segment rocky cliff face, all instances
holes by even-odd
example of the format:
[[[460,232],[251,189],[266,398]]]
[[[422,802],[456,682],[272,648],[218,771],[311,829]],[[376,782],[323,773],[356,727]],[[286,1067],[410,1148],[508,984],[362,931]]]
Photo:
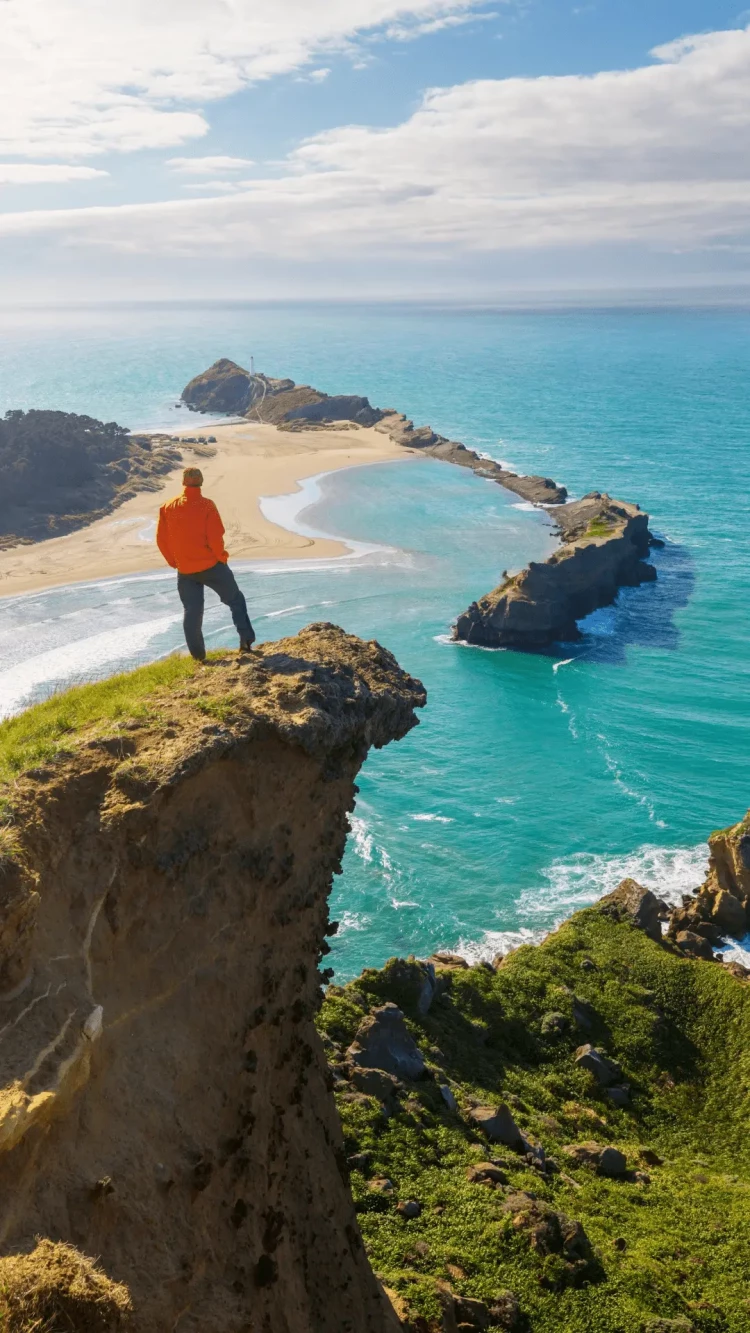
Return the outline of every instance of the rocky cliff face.
[[[90,728],[72,740],[66,753],[3,792],[11,821],[0,840],[0,1235],[3,1253],[32,1251],[39,1236],[99,1257],[107,1278],[128,1288],[137,1332],[387,1333],[397,1322],[363,1254],[325,1062],[312,1020],[320,997],[319,957],[327,952],[328,892],[341,861],[358,770],[370,746],[382,746],[414,727],[425,691],[382,649],[322,624],[244,658],[215,662],[176,692],[150,698],[138,719]],[[92,1320],[75,1328],[116,1327]]]
[[[468,468],[484,478],[494,481],[535,504],[561,504],[566,498],[566,489],[549,478],[516,474],[459,443],[437,434],[429,425],[418,427],[397,410],[373,408],[367,398],[354,395],[327,395],[308,386],[298,386],[290,379],[278,380],[259,374],[253,375],[230,360],[221,359],[187,385],[181,396],[191,409],[203,412],[225,412],[240,415],[287,430],[314,429],[323,423],[352,422],[361,426],[373,426],[400,446],[440,460]]]
[[[362,426],[372,425],[380,419],[381,413],[372,407],[366,398],[353,395],[328,396],[311,387],[296,385],[291,379],[273,379],[261,374],[252,374],[228,359],[221,359],[193,380],[183,389],[182,398],[193,410],[204,412],[223,412],[245,416],[263,423],[279,425],[294,421],[353,421]]]
[[[522,573],[507,578],[493,591],[475,602],[459,617],[453,633],[456,639],[485,646],[539,649],[558,641],[570,641],[580,637],[576,622],[594,610],[614,602],[618,588],[655,580],[656,570],[644,561],[650,546],[649,517],[637,507],[594,492],[581,501],[555,510],[555,519],[563,534],[564,542],[545,563],[532,562]]]

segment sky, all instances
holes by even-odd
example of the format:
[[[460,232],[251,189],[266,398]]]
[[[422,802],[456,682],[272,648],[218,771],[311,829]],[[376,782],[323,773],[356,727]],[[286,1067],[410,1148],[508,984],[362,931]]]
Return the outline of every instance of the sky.
[[[0,0],[0,281],[6,302],[139,299],[450,298],[493,301],[514,293],[718,290],[728,295],[750,285],[750,10],[718,0],[236,0]]]

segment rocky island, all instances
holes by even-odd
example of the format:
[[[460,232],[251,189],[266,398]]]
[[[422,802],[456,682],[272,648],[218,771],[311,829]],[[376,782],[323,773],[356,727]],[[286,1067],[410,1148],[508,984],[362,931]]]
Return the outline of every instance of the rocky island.
[[[518,475],[481,456],[461,443],[449,440],[433,431],[430,426],[415,427],[413,422],[394,409],[373,408],[367,398],[358,396],[327,395],[309,386],[300,386],[290,379],[274,379],[258,373],[251,373],[225,357],[192,380],[183,390],[182,399],[191,410],[207,413],[224,412],[245,417],[249,420],[272,424],[283,430],[329,429],[334,425],[371,426],[405,448],[471,469],[479,475],[500,484],[535,504],[560,504],[566,499],[567,491],[549,478]]]
[[[344,986],[330,985],[328,894],[343,853],[357,772],[369,748],[400,739],[414,726],[426,694],[385,649],[322,623],[247,656],[214,654],[210,672],[178,657],[55,697],[0,725],[0,1314],[7,1333],[243,1333],[485,1333],[742,1333],[750,1318],[750,1175],[747,1053],[750,1048],[750,972],[713,951],[727,933],[745,934],[750,900],[750,818],[712,838],[707,884],[675,910],[632,880],[565,923],[542,943],[472,966],[456,953],[394,959]]]
[[[133,435],[115,422],[105,423],[88,416],[58,411],[32,410],[10,410],[0,421],[0,548],[66,534],[87,525],[116,508],[139,491],[160,489],[165,475],[180,463],[182,455],[167,436]]]
[[[470,644],[538,650],[560,641],[569,642],[581,637],[576,622],[597,609],[613,603],[621,586],[636,586],[656,579],[656,569],[644,560],[652,545],[662,544],[649,533],[649,516],[634,505],[612,499],[607,495],[595,491],[580,500],[555,509],[554,519],[564,541],[545,562],[533,562],[518,574],[506,576],[501,584],[458,616],[452,637]]]

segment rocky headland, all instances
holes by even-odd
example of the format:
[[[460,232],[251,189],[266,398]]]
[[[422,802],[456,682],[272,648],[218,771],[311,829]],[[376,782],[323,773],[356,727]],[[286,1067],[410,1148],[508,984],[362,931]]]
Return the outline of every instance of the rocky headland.
[[[34,410],[10,410],[0,421],[0,549],[63,535],[83,527],[108,514],[140,491],[157,491],[164,485],[164,477],[182,461],[182,452],[167,435],[136,435],[114,422],[104,423],[88,416],[58,411]]]
[[[298,385],[290,379],[273,379],[258,373],[253,374],[224,357],[196,377],[183,390],[182,399],[191,410],[207,413],[224,412],[294,431],[329,428],[333,425],[372,426],[406,449],[417,450],[422,454],[465,467],[536,504],[562,504],[567,497],[566,489],[547,477],[518,475],[481,456],[461,443],[449,440],[433,431],[430,426],[415,427],[413,422],[394,409],[373,408],[367,398],[358,396],[327,395],[309,386]]]
[[[178,657],[47,701],[0,725],[0,1316],[9,1333],[199,1333],[471,1333],[495,1328],[541,1333],[742,1333],[750,1316],[750,1114],[747,1101],[750,972],[713,951],[721,939],[746,932],[750,902],[750,819],[713,836],[707,884],[675,910],[631,879],[534,946],[473,965],[455,953],[395,959],[343,986],[328,985],[329,890],[341,863],[357,772],[369,748],[400,739],[414,726],[425,692],[377,643],[363,643],[331,625],[317,625],[248,656],[216,655],[206,669]]]
[[[636,586],[656,579],[656,568],[645,561],[651,546],[661,544],[649,531],[649,516],[636,505],[625,503],[595,491],[578,501],[554,509],[554,520],[563,538],[560,546],[545,562],[532,562],[518,574],[507,575],[496,589],[477,600],[458,618],[452,634],[456,640],[488,647],[509,647],[536,651],[557,642],[571,642],[581,637],[576,621],[614,601],[621,586]]]

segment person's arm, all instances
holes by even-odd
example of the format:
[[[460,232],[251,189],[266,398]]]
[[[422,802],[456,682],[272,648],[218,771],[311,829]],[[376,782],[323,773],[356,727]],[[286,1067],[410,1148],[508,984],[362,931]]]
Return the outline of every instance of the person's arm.
[[[169,534],[168,523],[162,506],[159,512],[159,518],[157,528],[156,541],[159,549],[164,559],[172,568],[176,568],[176,561],[174,557]]]
[[[206,535],[208,545],[217,562],[227,563],[229,558],[223,541],[225,529],[217,508],[213,502],[209,502],[206,523]]]

